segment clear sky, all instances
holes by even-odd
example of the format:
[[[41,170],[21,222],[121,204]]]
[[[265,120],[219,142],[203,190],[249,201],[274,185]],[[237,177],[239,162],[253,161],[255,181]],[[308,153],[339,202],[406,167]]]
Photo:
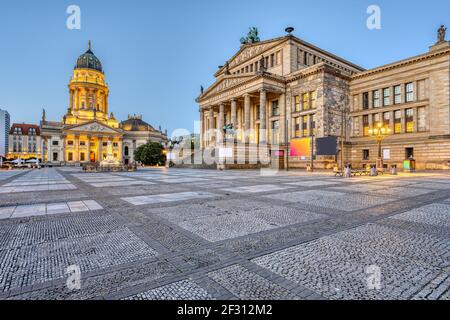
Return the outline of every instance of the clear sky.
[[[247,33],[250,26],[257,26],[262,40],[284,35],[285,26],[294,26],[294,35],[366,68],[371,68],[425,52],[436,40],[436,30],[442,24],[450,25],[450,0],[419,0],[344,0],[340,1],[324,0],[270,0],[230,0],[226,1],[204,0],[139,1],[73,0],[10,1],[0,0],[0,108],[9,110],[13,122],[39,123],[42,108],[47,109],[47,119],[60,120],[67,109],[69,99],[67,85],[77,57],[85,51],[90,38],[93,43],[93,51],[102,62],[110,88],[109,107],[118,119],[124,120],[129,113],[143,114],[144,119],[157,128],[160,124],[170,132],[177,128],[193,129],[193,124],[199,117],[195,101],[201,84],[206,88],[214,81],[213,73],[240,48],[239,39]],[[81,8],[81,30],[70,30],[66,27],[67,7],[74,4]],[[368,5],[377,4],[381,9],[381,30],[369,30],[366,26]]]

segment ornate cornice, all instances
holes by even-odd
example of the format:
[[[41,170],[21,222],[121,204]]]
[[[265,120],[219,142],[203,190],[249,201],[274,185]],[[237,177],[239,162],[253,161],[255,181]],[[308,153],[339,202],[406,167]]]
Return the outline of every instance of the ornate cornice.
[[[356,80],[383,72],[410,65],[424,61],[448,55],[450,55],[450,49],[446,49],[438,51],[424,54],[410,58],[406,59],[379,67],[354,75],[349,78],[352,80]]]

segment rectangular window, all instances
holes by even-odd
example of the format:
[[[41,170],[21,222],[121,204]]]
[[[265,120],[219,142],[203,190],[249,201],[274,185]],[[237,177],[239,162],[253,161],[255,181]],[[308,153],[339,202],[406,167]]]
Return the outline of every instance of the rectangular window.
[[[296,117],[295,119],[294,117],[294,133],[295,137],[299,137],[301,136],[300,127],[300,122],[301,118],[300,117]]]
[[[373,127],[377,127],[380,123],[381,125],[381,119],[380,114],[375,114],[373,117]]]
[[[59,141],[52,141],[52,145],[54,146],[58,146],[59,145]]]
[[[370,150],[368,149],[364,149],[363,152],[363,160],[370,160]]]
[[[58,153],[54,152],[53,155],[53,159],[52,157],[53,161],[58,161]]]
[[[249,68],[247,65],[245,68],[245,73],[248,73],[249,72]]]
[[[316,116],[312,115],[310,117],[310,126],[312,135],[316,135],[316,128],[315,117]]]
[[[84,141],[80,141],[80,146],[85,146],[86,144],[86,142]]]
[[[68,161],[71,161],[69,162],[73,161],[73,154],[74,153],[70,152],[68,154]]]
[[[114,142],[113,145],[113,147],[117,147],[120,145],[116,142]]]
[[[298,95],[294,97],[294,111],[296,112],[300,112],[300,98]]]
[[[302,53],[304,54],[303,59],[303,63],[306,67],[308,64],[308,53],[306,52]]]
[[[369,94],[368,92],[364,92],[363,95],[363,110],[367,110],[369,107]]]
[[[250,72],[253,72],[253,64],[251,64],[250,67]]]
[[[394,87],[394,104],[401,104],[402,101],[401,96],[402,98],[402,93],[401,86],[399,85]]]
[[[275,54],[271,54],[270,57],[270,67],[274,67],[275,63]]]
[[[303,130],[302,135],[303,137],[307,137],[309,136],[307,120],[307,116],[303,116],[302,118]]]
[[[364,115],[363,118],[363,135],[365,136],[369,136],[369,117],[368,115]]]
[[[380,92],[379,90],[375,90],[374,92],[373,90],[373,107],[376,108],[381,107]]]
[[[390,99],[391,94],[390,89],[391,88],[386,88],[384,89],[383,90],[383,106],[389,106],[391,104]]]
[[[383,126],[385,127],[389,127],[390,125],[390,112],[386,112],[384,113],[383,114]]]
[[[279,121],[277,120],[272,122],[272,143],[274,144],[278,144],[279,142]]]
[[[400,134],[401,132],[401,112],[400,110],[396,110],[394,114],[394,133],[396,134]]]
[[[405,148],[405,158],[408,159],[414,158],[414,148]]]
[[[256,120],[260,120],[260,107],[258,104],[256,107]]]
[[[411,107],[410,109],[406,109],[405,112],[406,129],[406,133],[413,133],[414,131],[414,123],[413,110]]]
[[[309,100],[309,94],[307,93],[303,93],[302,96],[302,109],[303,111],[308,110],[310,109]]]
[[[67,143],[69,146],[73,146],[74,144],[75,143],[71,140],[68,140]]]
[[[103,142],[102,145],[103,147],[107,147],[108,145],[108,143],[107,142]]]
[[[85,153],[80,153],[80,161],[85,161]]]
[[[310,93],[310,107],[311,109],[315,109],[316,95],[316,91],[314,91]]]
[[[272,116],[278,116],[279,114],[279,104],[277,99],[276,101],[272,101]]]
[[[413,102],[414,100],[414,88],[413,83],[407,83],[405,86],[406,96],[405,101],[408,102]]]

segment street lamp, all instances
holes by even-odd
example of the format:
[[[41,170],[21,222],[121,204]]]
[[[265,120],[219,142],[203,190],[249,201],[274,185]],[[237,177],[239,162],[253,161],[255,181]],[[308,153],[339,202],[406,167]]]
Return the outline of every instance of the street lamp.
[[[383,162],[382,147],[382,143],[386,137],[387,136],[391,133],[391,131],[388,127],[384,126],[380,123],[378,123],[377,127],[369,130],[369,136],[370,136],[376,140],[378,144],[378,151],[377,168],[380,169],[384,169]]]

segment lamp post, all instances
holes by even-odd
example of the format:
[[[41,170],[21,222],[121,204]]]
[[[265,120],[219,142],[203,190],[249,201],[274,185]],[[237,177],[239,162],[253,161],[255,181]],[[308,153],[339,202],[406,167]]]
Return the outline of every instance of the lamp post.
[[[385,126],[384,126],[380,123],[378,123],[377,127],[369,130],[369,135],[377,141],[378,145],[378,154],[377,165],[377,169],[384,169],[383,162],[382,147],[382,143],[386,137],[387,136],[391,133],[391,130]]]

